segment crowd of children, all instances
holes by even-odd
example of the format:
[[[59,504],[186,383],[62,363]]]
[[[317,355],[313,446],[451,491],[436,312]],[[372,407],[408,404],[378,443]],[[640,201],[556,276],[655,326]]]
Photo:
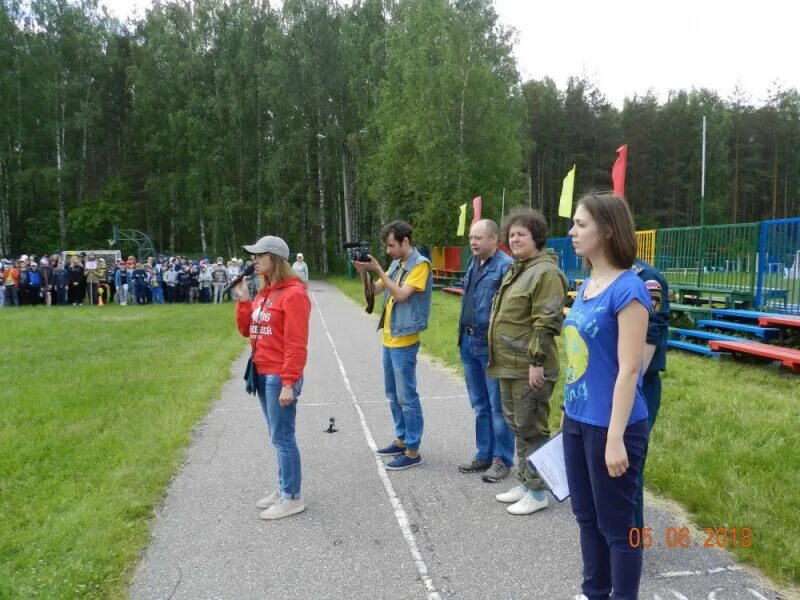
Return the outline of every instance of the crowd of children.
[[[108,266],[105,259],[89,253],[74,254],[56,254],[41,257],[23,255],[18,259],[3,259],[0,263],[0,306],[47,305],[97,305],[114,302],[123,306],[133,304],[193,303],[223,303],[223,291],[227,284],[240,274],[245,265],[243,259],[230,259],[226,264],[220,256],[213,264],[206,258],[190,260],[183,256],[149,258],[144,262],[139,262],[132,256]],[[259,286],[258,278],[248,278],[251,294],[254,298]]]

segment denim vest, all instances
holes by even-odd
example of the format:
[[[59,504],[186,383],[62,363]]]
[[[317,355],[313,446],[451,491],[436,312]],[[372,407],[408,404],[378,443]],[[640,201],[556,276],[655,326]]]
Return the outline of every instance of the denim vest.
[[[429,270],[426,285],[425,292],[414,292],[407,301],[400,303],[395,300],[390,317],[390,332],[392,337],[398,337],[410,335],[425,330],[428,324],[432,299],[432,270]],[[409,258],[397,284],[402,287],[410,271],[421,262],[427,262],[430,266],[430,261],[419,253],[415,248]],[[388,277],[393,280],[400,263],[399,259],[392,262],[387,273]],[[383,312],[385,313],[386,305],[389,295],[389,291],[384,291]]]
[[[488,349],[488,329],[493,299],[499,288],[504,275],[513,263],[513,259],[499,248],[488,264],[482,270],[478,271],[478,277],[473,288],[474,298],[474,319],[472,339],[473,351],[480,353],[481,349],[486,353]],[[473,266],[477,259],[472,257],[468,265],[462,288],[466,293],[469,288],[470,282],[473,272]],[[464,302],[462,298],[461,313],[458,320],[458,346],[460,347],[464,333],[461,328]]]

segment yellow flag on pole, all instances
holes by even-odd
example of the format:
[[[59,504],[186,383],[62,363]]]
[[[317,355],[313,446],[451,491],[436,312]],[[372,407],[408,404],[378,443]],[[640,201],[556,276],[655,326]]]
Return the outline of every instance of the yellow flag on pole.
[[[574,182],[576,165],[573,165],[572,169],[568,172],[563,181],[558,213],[560,217],[572,218],[572,210],[574,187]]]
[[[467,203],[464,203],[460,208],[459,222],[457,232],[457,236],[463,236],[465,233],[465,225],[466,219]]]

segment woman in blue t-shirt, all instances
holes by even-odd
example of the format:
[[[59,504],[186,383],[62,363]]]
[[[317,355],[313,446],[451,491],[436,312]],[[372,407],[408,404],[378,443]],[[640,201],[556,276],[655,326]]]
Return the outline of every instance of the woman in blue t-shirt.
[[[573,511],[578,522],[584,567],[581,598],[608,600],[613,587],[615,600],[637,599],[642,565],[641,544],[632,544],[638,539],[632,533],[638,477],[647,451],[648,437],[647,408],[641,391],[642,373],[641,368],[651,301],[644,284],[631,270],[637,250],[633,220],[625,200],[610,193],[585,195],[578,203],[569,234],[576,253],[588,263],[592,274],[582,285],[564,324],[564,337],[567,351],[563,435],[564,453]]]

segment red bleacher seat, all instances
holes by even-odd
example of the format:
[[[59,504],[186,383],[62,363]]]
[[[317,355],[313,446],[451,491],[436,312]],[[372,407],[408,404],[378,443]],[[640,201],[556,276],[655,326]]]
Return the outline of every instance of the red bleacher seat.
[[[800,317],[783,316],[773,315],[766,315],[758,317],[758,324],[762,327],[772,327],[776,326],[795,327],[800,328]]]
[[[451,287],[446,287],[441,289],[444,292],[449,293],[457,295],[463,295],[465,291],[461,288]]]
[[[715,351],[725,350],[753,355],[779,361],[786,367],[796,373],[800,373],[800,350],[772,345],[758,342],[746,341],[739,342],[723,340],[710,340],[708,344]]]

